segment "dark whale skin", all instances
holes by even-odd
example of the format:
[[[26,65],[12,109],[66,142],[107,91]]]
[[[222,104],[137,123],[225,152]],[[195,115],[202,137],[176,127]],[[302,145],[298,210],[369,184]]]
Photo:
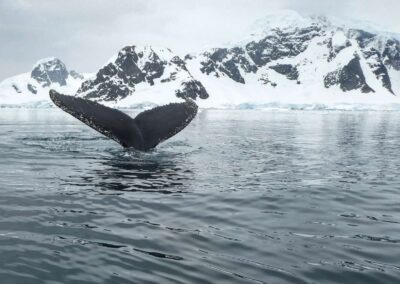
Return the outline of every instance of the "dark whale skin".
[[[123,112],[116,109],[110,108],[95,102],[81,98],[59,94],[55,90],[50,90],[50,97],[54,104],[66,112],[107,137],[114,140],[126,148],[133,148],[140,151],[147,151],[155,147],[160,143],[170,138],[185,128],[193,119],[197,113],[198,107],[193,101],[189,99],[182,103],[172,103],[167,105],[156,107],[138,114],[134,119]]]

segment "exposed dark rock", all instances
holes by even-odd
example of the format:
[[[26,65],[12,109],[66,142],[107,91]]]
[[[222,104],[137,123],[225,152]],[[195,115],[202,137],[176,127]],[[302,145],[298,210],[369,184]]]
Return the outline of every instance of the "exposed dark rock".
[[[182,69],[186,71],[188,71],[186,67],[186,65],[185,61],[183,61],[180,57],[176,56],[172,58],[171,61],[173,63],[180,67]]]
[[[128,86],[133,86],[138,83],[145,81],[146,74],[137,66],[137,64],[139,57],[135,50],[135,46],[127,46],[121,50],[118,54],[115,64],[111,63],[107,66],[111,66],[111,74],[115,75],[113,71],[117,72],[118,76],[124,83],[130,85]]]
[[[236,47],[231,49],[221,48],[215,49],[211,52],[204,53],[204,56],[208,59],[201,63],[202,64],[201,71],[206,74],[214,73],[218,77],[220,76],[219,72],[225,74],[230,78],[235,81],[241,83],[246,83],[239,69],[239,66],[245,73],[256,72],[258,68],[246,58],[245,52],[242,48]]]
[[[177,72],[171,72],[170,77],[165,79],[161,79],[160,82],[163,83],[170,82],[176,79]]]
[[[207,75],[213,75],[217,77],[224,75],[237,82],[245,84],[247,73],[256,73],[268,65],[272,65],[270,68],[292,80],[296,80],[298,85],[302,83],[298,80],[300,70],[295,66],[284,64],[276,64],[270,63],[281,59],[295,57],[305,51],[315,37],[323,37],[324,40],[317,43],[321,48],[328,47],[328,53],[324,55],[329,63],[345,49],[352,46],[354,39],[357,43],[355,49],[359,47],[369,66],[376,77],[389,92],[393,93],[391,80],[389,75],[388,68],[400,69],[400,42],[396,39],[385,39],[363,30],[355,29],[346,30],[341,28],[333,29],[330,23],[327,24],[327,20],[322,20],[305,28],[272,29],[261,39],[251,41],[244,45],[233,48],[217,48],[202,54],[206,59],[202,61],[200,70]],[[327,75],[324,80],[325,86],[339,85],[343,91],[359,89],[363,92],[375,92],[372,88],[367,84],[358,57],[343,67]],[[343,32],[347,39],[343,39],[343,43],[333,45],[333,38],[337,32]],[[268,78],[260,74],[257,79],[265,84],[272,84]],[[305,58],[299,65],[319,64]],[[192,58],[188,56],[188,61]]]
[[[400,71],[400,43],[396,38],[383,37],[358,29],[347,29],[334,26],[326,20],[317,21],[306,28],[287,27],[265,31],[247,42],[231,48],[215,48],[197,55],[186,55],[183,61],[178,55],[172,58],[163,56],[163,53],[150,48],[142,50],[133,46],[128,46],[121,50],[115,61],[102,68],[96,75],[95,79],[83,83],[78,93],[83,93],[86,97],[104,100],[115,100],[124,98],[134,93],[137,85],[142,83],[151,85],[161,83],[169,83],[183,79],[176,91],[176,96],[184,98],[207,98],[208,94],[200,82],[194,79],[187,68],[186,62],[191,61],[189,66],[198,66],[203,74],[219,78],[226,77],[238,83],[245,84],[254,79],[266,85],[276,86],[281,81],[271,82],[267,75],[273,76],[273,70],[300,85],[306,81],[300,83],[301,71],[310,72],[314,69],[318,71],[318,64],[326,64],[329,68],[337,64],[342,67],[325,75],[324,84],[328,88],[336,84],[343,91],[359,90],[364,93],[375,92],[367,83],[365,77],[366,72],[372,71],[380,82],[389,92],[393,93],[392,83],[389,72],[392,68]],[[343,62],[353,50],[358,54],[348,62]],[[363,69],[367,65],[361,64],[358,56],[362,56],[363,63],[365,58],[369,68]],[[343,33],[346,38],[336,40],[337,33]],[[311,48],[304,57],[302,54],[311,44]],[[280,62],[289,62],[293,64],[280,64]],[[312,53],[315,49],[315,58]]]
[[[156,53],[152,51],[149,57],[145,59],[146,61],[143,68],[142,67],[142,71],[145,75],[145,77],[147,81],[150,85],[154,85],[154,79],[160,78],[163,75],[165,66],[167,64],[164,60],[163,62]],[[143,59],[143,53],[139,53],[139,57]]]
[[[37,94],[37,88],[34,86],[30,84],[29,85],[28,83],[27,88],[31,93],[36,94]]]
[[[252,41],[244,47],[235,47],[230,49],[224,48],[218,48],[203,54],[207,59],[200,63],[202,66],[200,70],[207,75],[213,74],[214,76],[219,77],[224,74],[233,80],[237,82],[245,84],[244,73],[256,73],[260,67],[264,66],[268,63],[275,60],[286,57],[291,57],[296,56],[306,49],[310,40],[319,35],[321,28],[315,24],[307,28],[297,29],[290,32],[284,32],[278,29],[274,30],[274,33],[266,36],[262,39],[258,41]],[[296,80],[296,72],[293,72],[287,76]]]
[[[350,29],[349,32],[349,36],[356,39],[361,48],[365,48],[376,36],[375,34],[367,32],[363,30],[355,29]]]
[[[253,61],[258,67],[263,66],[272,61],[286,57],[295,57],[306,49],[310,40],[319,35],[321,29],[318,25],[314,25],[307,28],[299,29],[295,29],[291,32],[283,32],[278,29],[274,30],[276,34],[266,36],[265,38],[257,42],[253,41],[246,45],[246,50]]]
[[[384,63],[391,66],[396,70],[400,71],[400,43],[398,40],[394,39],[390,39],[388,40],[387,40],[385,48],[382,54],[382,58],[384,58]]]
[[[34,79],[44,87],[48,87],[53,83],[57,83],[61,86],[66,86],[66,80],[69,75],[64,63],[57,59],[53,58],[46,61],[41,62],[34,67],[31,73],[31,77]]]
[[[331,72],[326,75],[324,79],[325,87],[329,88],[334,85],[339,85],[344,92],[359,89],[364,93],[376,92],[366,83],[366,81],[360,64],[360,60],[358,56],[356,56],[345,66],[335,71]]]
[[[333,46],[332,42],[332,38],[331,37],[327,43],[327,45],[329,49],[328,62],[332,61],[337,55],[338,54],[344,49],[351,46],[351,42],[348,40],[346,40],[345,44],[340,46]]]
[[[274,82],[270,81],[270,80],[267,74],[263,74],[259,80],[261,82],[266,85],[270,84],[271,86],[275,87],[278,85]]]
[[[135,51],[135,46],[126,46],[118,54],[115,62],[111,62],[98,71],[94,80],[89,80],[84,82],[78,92],[79,93],[86,93],[84,98],[92,99],[101,98],[106,101],[110,101],[127,97],[134,89],[135,85],[145,80],[146,75],[137,65],[139,58],[138,54]]]
[[[339,84],[339,80],[340,70],[336,70],[336,71],[329,72],[324,78],[324,84],[326,88],[330,88],[332,86],[337,85]]]
[[[184,60],[186,61],[187,60],[191,60],[195,58],[193,55],[189,54],[187,54],[186,56],[185,54]]]
[[[258,69],[257,66],[246,57],[246,53],[244,49],[237,47],[233,48],[232,47],[231,51],[233,55],[232,60],[232,62],[237,62],[242,69],[247,73],[253,73],[257,72]]]
[[[195,80],[193,80],[186,82],[182,83],[182,90],[176,90],[175,92],[177,97],[184,98],[188,98],[195,99],[198,97],[202,99],[206,99],[210,96],[209,95],[203,85],[199,81]]]
[[[17,93],[22,93],[20,89],[19,89],[17,85],[13,84],[12,86]]]
[[[385,87],[390,93],[394,94],[392,88],[391,80],[390,79],[387,68],[386,68],[381,59],[381,56],[379,52],[375,49],[370,49],[369,51],[365,51],[363,54],[366,59],[369,66],[375,75],[378,80],[382,82],[383,87]]]
[[[160,50],[158,55],[151,47],[139,48],[135,46],[126,46],[118,54],[114,62],[109,63],[98,71],[95,78],[84,82],[78,92],[78,94],[82,94],[85,98],[108,101],[112,101],[122,99],[134,93],[137,85],[143,83],[151,86],[155,84],[155,80],[162,78],[159,83],[165,83],[177,80],[178,73],[182,72],[187,74],[183,78],[187,77],[186,81],[183,81],[179,90],[176,90],[176,95],[183,98],[191,98],[196,99],[197,97],[204,98],[209,97],[202,84],[194,79],[190,80],[191,76],[187,69],[184,61],[177,56],[172,57],[169,61],[162,59],[162,55],[165,50]],[[176,69],[168,74],[165,74],[165,67],[168,65]]]
[[[298,73],[297,67],[293,66],[289,64],[277,64],[279,65],[271,66],[269,67],[278,73],[284,75],[290,80],[297,80],[299,76],[299,71]]]
[[[245,81],[241,75],[241,74],[235,63],[235,61],[231,59],[223,63],[224,64],[220,67],[220,71],[221,71],[229,76],[229,77],[237,82],[244,84],[245,82]]]

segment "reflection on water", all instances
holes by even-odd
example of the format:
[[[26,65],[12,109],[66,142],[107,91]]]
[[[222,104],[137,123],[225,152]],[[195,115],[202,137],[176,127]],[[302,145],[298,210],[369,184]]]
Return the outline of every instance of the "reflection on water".
[[[70,185],[86,187],[90,190],[112,191],[109,193],[115,193],[115,191],[129,191],[156,192],[165,194],[182,192],[181,188],[183,187],[184,181],[193,178],[193,174],[189,168],[185,168],[184,162],[180,165],[176,164],[176,156],[169,154],[155,153],[155,151],[148,153],[143,153],[132,150],[124,150],[118,149],[105,151],[110,157],[94,160],[90,166],[90,170],[85,170],[63,180],[66,185]]]
[[[388,112],[320,112],[202,111],[188,128],[153,151],[146,153],[125,150],[58,110],[4,110],[0,114],[0,170],[0,278],[3,283],[352,283],[396,283],[400,281],[400,212],[398,208],[400,157],[398,146],[400,142],[400,114]]]

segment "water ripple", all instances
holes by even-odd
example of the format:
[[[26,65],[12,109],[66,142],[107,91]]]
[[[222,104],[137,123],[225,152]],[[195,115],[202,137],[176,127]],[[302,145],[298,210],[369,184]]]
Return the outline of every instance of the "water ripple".
[[[58,110],[5,110],[0,115],[1,158],[0,193],[0,277],[4,283],[349,283],[396,283],[400,281],[399,251],[400,239],[400,213],[398,206],[400,159],[398,148],[400,138],[399,113],[333,112],[202,111],[187,129],[148,153],[125,150]]]

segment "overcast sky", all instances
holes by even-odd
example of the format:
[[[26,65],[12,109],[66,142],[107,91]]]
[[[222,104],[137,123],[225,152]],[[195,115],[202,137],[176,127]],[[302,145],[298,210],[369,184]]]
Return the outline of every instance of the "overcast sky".
[[[353,19],[366,20],[377,23],[393,32],[400,32],[400,22],[399,18],[400,0],[228,0],[75,0],[0,0],[0,80],[13,75],[30,71],[32,66],[38,59],[51,56],[57,57],[64,61],[69,69],[75,69],[80,72],[94,72],[124,45],[141,45],[146,44],[169,47],[180,55],[200,49],[204,46],[215,45],[240,38],[255,20],[278,9],[292,9],[304,14],[322,14]]]

